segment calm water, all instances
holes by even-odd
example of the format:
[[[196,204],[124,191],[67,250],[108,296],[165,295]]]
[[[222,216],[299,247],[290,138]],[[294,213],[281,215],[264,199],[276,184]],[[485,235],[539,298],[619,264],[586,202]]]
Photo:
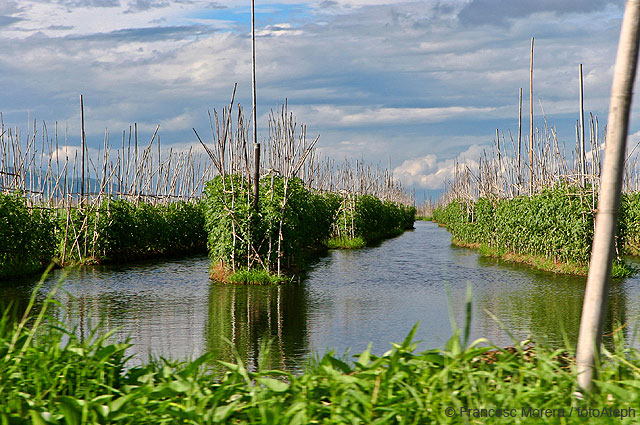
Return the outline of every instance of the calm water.
[[[520,340],[530,337],[556,345],[564,345],[564,334],[572,344],[576,340],[586,279],[552,274],[481,257],[471,250],[451,246],[449,233],[432,223],[416,222],[416,229],[377,246],[356,251],[332,251],[316,263],[303,284],[274,287],[221,285],[210,282],[207,277],[208,259],[204,256],[176,260],[139,263],[132,265],[88,267],[69,271],[57,297],[81,336],[97,325],[103,330],[116,329],[115,338],[122,340],[131,337],[133,362],[144,362],[150,355],[182,359],[194,357],[210,350],[221,360],[233,360],[234,351],[252,366],[263,346],[270,342],[267,359],[269,366],[299,370],[310,356],[332,350],[337,354],[362,352],[371,342],[374,353],[383,353],[390,348],[389,342],[401,342],[415,323],[420,323],[417,334],[423,348],[442,347],[452,333],[449,305],[459,326],[464,326],[467,285],[473,290],[472,338],[485,337],[497,345],[509,345],[513,342],[504,329]],[[640,277],[613,282],[607,329],[614,321],[635,323],[640,311]],[[0,300],[25,305],[35,281],[0,282]],[[63,275],[57,270],[41,291],[40,298]],[[627,336],[632,336],[635,328],[628,326]],[[447,287],[451,295],[448,302]]]

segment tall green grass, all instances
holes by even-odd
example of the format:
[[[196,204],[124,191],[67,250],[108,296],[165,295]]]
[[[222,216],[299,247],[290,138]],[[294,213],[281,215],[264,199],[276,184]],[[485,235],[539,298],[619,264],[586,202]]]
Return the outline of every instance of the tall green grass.
[[[612,351],[603,350],[604,360],[597,383],[598,392],[586,401],[575,397],[576,374],[571,349],[555,350],[518,344],[508,349],[479,346],[481,340],[468,344],[469,325],[462,331],[457,329],[444,348],[417,352],[414,328],[402,343],[394,344],[384,355],[376,356],[369,348],[349,361],[329,353],[310,363],[304,373],[297,376],[286,371],[265,369],[249,370],[239,359],[235,364],[219,362],[226,370],[222,376],[207,365],[215,360],[206,355],[192,361],[178,363],[165,360],[153,360],[141,366],[127,367],[126,344],[112,343],[109,335],[94,334],[80,341],[73,331],[50,318],[47,313],[53,302],[50,296],[37,314],[33,313],[33,299],[21,320],[15,320],[5,311],[0,322],[0,424],[135,424],[139,423],[246,424],[304,424],[317,423],[350,424],[534,423],[583,423],[589,419],[579,415],[577,409],[609,409],[639,416],[640,351],[627,347],[619,331]],[[546,409],[564,409],[566,417],[524,417],[529,410],[535,414]],[[624,418],[599,417],[597,423],[637,423],[636,416]],[[513,417],[487,418],[472,416],[483,412],[508,411]]]

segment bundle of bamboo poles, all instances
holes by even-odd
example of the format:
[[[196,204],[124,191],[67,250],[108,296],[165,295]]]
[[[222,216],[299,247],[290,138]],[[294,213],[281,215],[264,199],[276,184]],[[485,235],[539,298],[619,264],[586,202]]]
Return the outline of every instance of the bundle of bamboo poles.
[[[22,193],[31,206],[44,206],[65,209],[70,206],[81,205],[98,205],[105,199],[126,199],[136,203],[147,202],[152,204],[194,200],[201,196],[204,184],[215,175],[215,170],[206,155],[191,148],[185,151],[162,150],[157,126],[150,140],[144,145],[139,145],[137,124],[131,125],[127,131],[123,131],[121,146],[114,147],[110,142],[110,132],[105,132],[103,145],[90,152],[85,143],[78,147],[71,146],[66,130],[63,137],[57,122],[51,135],[45,122],[38,126],[35,121],[25,137],[17,128],[6,128],[3,121],[0,128],[0,191],[6,193]]]
[[[137,123],[122,131],[121,138],[114,146],[110,132],[105,130],[103,144],[96,149],[88,149],[83,132],[80,143],[71,142],[67,129],[56,123],[51,133],[46,122],[33,121],[25,133],[16,127],[7,127],[0,112],[0,193],[21,193],[31,206],[65,209],[80,205],[99,205],[104,199],[126,199],[133,202],[164,203],[196,200],[202,197],[204,185],[216,175],[242,174],[251,182],[256,171],[255,152],[249,145],[250,130],[239,107],[234,113],[233,102],[223,110],[220,118],[215,110],[209,117],[213,148],[205,147],[206,154],[194,147],[181,151],[161,148],[159,125],[146,143],[140,143]],[[301,178],[308,188],[323,192],[346,193],[353,195],[371,194],[381,199],[412,205],[414,196],[394,178],[390,170],[367,164],[363,160],[345,161],[339,165],[332,159],[320,158],[315,148],[318,137],[309,141],[306,136],[306,126],[299,125],[286,104],[271,113],[269,120],[269,133],[258,168],[261,175],[270,174],[282,176],[285,180],[295,177]]]
[[[484,151],[476,161],[456,161],[453,178],[445,182],[445,192],[437,205],[446,204],[452,200],[476,201],[479,197],[510,198],[521,195],[530,195],[561,184],[581,188],[584,195],[591,196],[595,199],[600,182],[602,155],[605,146],[604,133],[599,132],[598,119],[590,114],[588,122],[588,137],[585,144],[585,149],[581,150],[580,125],[576,125],[576,149],[567,150],[566,144],[558,141],[556,129],[545,122],[544,128],[535,129],[531,153],[532,163],[524,158],[518,144],[509,132],[508,137],[496,130],[496,135],[492,147]],[[640,191],[640,168],[638,168],[638,148],[639,142],[628,152],[625,164],[623,191],[628,193]]]

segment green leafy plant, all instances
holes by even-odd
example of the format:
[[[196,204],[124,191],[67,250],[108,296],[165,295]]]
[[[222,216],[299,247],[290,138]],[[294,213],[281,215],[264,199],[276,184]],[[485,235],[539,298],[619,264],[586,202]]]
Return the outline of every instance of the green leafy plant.
[[[593,236],[595,212],[591,208],[591,199],[582,195],[580,189],[566,186],[559,186],[532,196],[519,196],[512,199],[497,199],[481,198],[474,202],[455,201],[435,210],[433,214],[434,221],[445,225],[455,239],[465,244],[476,244],[485,250],[499,256],[512,253],[521,256],[535,256],[546,259],[553,263],[574,265],[568,269],[558,266],[557,271],[569,270],[584,273],[589,261]],[[617,247],[619,253],[623,253],[623,247],[640,237],[639,229],[635,223],[637,213],[632,213],[639,205],[631,204],[627,198],[623,203]],[[616,277],[628,276],[633,270],[618,258],[614,271]]]
[[[0,194],[0,278],[16,276],[38,272],[51,262],[55,248],[55,234],[54,221],[49,210],[41,208],[29,208],[25,198],[17,194]]]

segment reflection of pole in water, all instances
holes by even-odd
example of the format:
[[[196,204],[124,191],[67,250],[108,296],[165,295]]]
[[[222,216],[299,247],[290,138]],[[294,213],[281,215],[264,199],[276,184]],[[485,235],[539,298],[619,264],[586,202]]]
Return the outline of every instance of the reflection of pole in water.
[[[285,351],[282,336],[283,332],[282,331],[281,301],[281,286],[277,286],[277,309],[278,331],[278,340],[279,350],[281,361],[281,368],[286,368],[286,364]]]
[[[236,287],[234,286],[232,290],[231,311],[232,333],[231,337],[231,341],[235,346],[236,338],[236,328],[235,309]]]
[[[280,342],[281,344],[282,342],[282,324],[281,303],[281,288],[279,285],[277,288],[277,307],[278,329],[278,338]]]
[[[272,331],[272,323],[271,304],[271,291],[268,292],[267,300],[267,304],[268,308],[267,307],[268,327],[269,333],[270,335],[272,334],[271,329]]]

